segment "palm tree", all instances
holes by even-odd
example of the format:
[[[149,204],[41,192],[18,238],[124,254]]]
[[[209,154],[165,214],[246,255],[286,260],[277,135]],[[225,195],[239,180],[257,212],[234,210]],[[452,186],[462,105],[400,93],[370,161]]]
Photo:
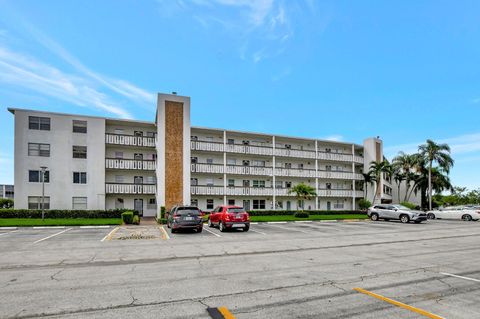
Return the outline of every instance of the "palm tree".
[[[390,164],[385,160],[381,162],[372,161],[370,164],[370,168],[369,173],[370,174],[374,177],[375,182],[374,193],[372,204],[374,204],[376,199],[377,194],[379,185],[379,181],[381,181],[381,176],[384,171],[385,173],[386,166]]]
[[[406,175],[397,167],[397,168],[394,174],[394,179],[397,185],[398,190],[397,191],[398,201],[400,204],[401,193],[400,195],[401,187],[401,183],[406,179]]]
[[[373,185],[375,181],[375,177],[369,172],[365,173],[362,173],[362,175],[364,179],[364,195],[366,200],[368,200],[368,184],[373,186]]]
[[[424,158],[425,162],[428,163],[428,190],[429,210],[433,209],[432,208],[432,167],[434,162],[436,162],[440,168],[448,174],[451,167],[453,166],[454,162],[450,154],[450,147],[446,144],[438,144],[433,141],[428,139],[425,144],[419,146],[419,151],[420,155]]]
[[[433,167],[431,173],[431,179],[429,179],[428,171],[424,169],[424,174],[417,175],[414,186],[411,191],[408,197],[410,197],[413,192],[417,193],[419,191],[421,192],[422,198],[426,198],[425,194],[429,187],[429,181],[431,181],[431,187],[436,193],[440,193],[446,190],[454,191],[453,187],[448,176],[444,172],[441,168]]]
[[[400,169],[402,174],[404,175],[404,179],[406,184],[406,188],[405,192],[404,201],[407,201],[407,195],[409,192],[410,187],[413,180],[414,175],[408,174],[415,168],[417,161],[417,154],[407,154],[403,152],[399,152],[397,156],[393,160],[393,164]],[[399,192],[399,203],[400,201],[400,185],[398,186]]]
[[[293,187],[289,190],[289,194],[293,193],[296,196],[298,203],[301,203],[301,209],[303,212],[303,200],[307,200],[312,198],[316,196],[317,195],[314,187],[311,186],[303,183],[299,183]]]

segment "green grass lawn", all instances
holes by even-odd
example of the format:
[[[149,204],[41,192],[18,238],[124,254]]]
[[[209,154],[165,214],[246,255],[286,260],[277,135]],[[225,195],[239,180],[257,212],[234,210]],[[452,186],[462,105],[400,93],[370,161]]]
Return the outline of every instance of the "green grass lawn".
[[[314,220],[331,220],[354,219],[368,219],[368,216],[365,214],[330,214],[326,215],[311,215],[307,218],[297,218],[292,215],[267,216],[250,216],[250,220],[253,222],[260,222],[283,221],[291,221]]]
[[[84,218],[72,219],[44,219],[42,222],[42,219],[16,218],[0,218],[0,227],[11,226],[25,227],[34,226],[75,226],[98,225],[118,225],[122,224],[122,220],[119,218],[94,218],[90,219]]]

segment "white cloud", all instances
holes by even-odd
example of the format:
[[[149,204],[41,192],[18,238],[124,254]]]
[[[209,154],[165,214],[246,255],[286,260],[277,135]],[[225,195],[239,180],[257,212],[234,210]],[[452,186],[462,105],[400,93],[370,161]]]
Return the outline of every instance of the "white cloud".
[[[25,55],[0,47],[0,81],[7,85],[13,85],[35,91],[43,95],[54,97],[59,99],[79,106],[88,107],[93,107],[116,115],[123,118],[127,118],[132,117],[126,110],[112,102],[108,96],[98,90],[94,85],[84,78],[74,75],[65,73],[58,69],[52,66]]]
[[[344,137],[343,136],[338,134],[333,134],[335,135],[331,135],[324,137],[323,137],[319,139],[326,140],[335,141],[339,142],[344,140]]]

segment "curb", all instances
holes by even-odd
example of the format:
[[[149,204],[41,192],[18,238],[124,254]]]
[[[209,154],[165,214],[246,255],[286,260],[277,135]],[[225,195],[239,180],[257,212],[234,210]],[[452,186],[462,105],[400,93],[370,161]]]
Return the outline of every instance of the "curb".
[[[18,227],[0,227],[0,230],[14,230],[18,229]]]

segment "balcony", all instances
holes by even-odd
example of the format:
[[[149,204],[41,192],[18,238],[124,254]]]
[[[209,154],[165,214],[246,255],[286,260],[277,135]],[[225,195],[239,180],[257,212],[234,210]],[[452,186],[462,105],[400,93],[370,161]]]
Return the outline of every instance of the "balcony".
[[[329,171],[319,170],[318,173],[318,178],[322,178],[329,179],[329,178],[336,179],[346,179],[350,180],[352,179],[359,180],[363,180],[363,176],[362,175],[358,173],[354,173],[350,171]]]
[[[118,134],[106,133],[105,138],[105,143],[107,144],[127,146],[148,147],[155,147],[155,138],[153,137],[138,136]]]
[[[253,166],[231,165],[227,165],[227,172],[228,174],[249,175],[255,175],[272,176],[274,170],[270,167],[258,166]]]
[[[344,161],[348,162],[352,162],[352,154],[335,153],[327,152],[318,152],[317,155],[317,159],[324,160]],[[362,162],[363,164],[363,159]]]
[[[156,194],[156,184],[141,184],[121,183],[106,183],[106,194]]]
[[[245,187],[229,186],[225,188],[222,186],[202,186],[199,185],[195,186],[191,186],[191,195],[217,195],[222,196],[220,195],[235,196],[273,196],[273,188],[253,187]]]
[[[192,163],[191,166],[191,171],[192,173],[196,172],[201,173],[218,173],[223,174],[224,172],[224,168],[223,164],[217,164],[197,163]]]
[[[223,143],[213,142],[203,141],[199,141],[191,140],[191,150],[204,151],[206,151],[223,152],[224,148],[224,147]]]
[[[142,160],[128,159],[106,158],[105,164],[107,169],[111,169],[134,170],[156,170],[156,160]]]
[[[272,156],[273,154],[273,148],[271,147],[259,146],[255,145],[233,144],[226,144],[225,149],[226,147],[226,152],[234,153],[238,153],[256,155],[261,155]]]
[[[316,174],[314,169],[301,169],[281,168],[276,168],[275,171],[275,176],[298,177],[310,177],[315,178],[315,174]]]
[[[313,150],[302,150],[294,149],[280,148],[276,148],[275,151],[275,156],[286,157],[307,158],[311,159],[315,159],[315,151]]]

